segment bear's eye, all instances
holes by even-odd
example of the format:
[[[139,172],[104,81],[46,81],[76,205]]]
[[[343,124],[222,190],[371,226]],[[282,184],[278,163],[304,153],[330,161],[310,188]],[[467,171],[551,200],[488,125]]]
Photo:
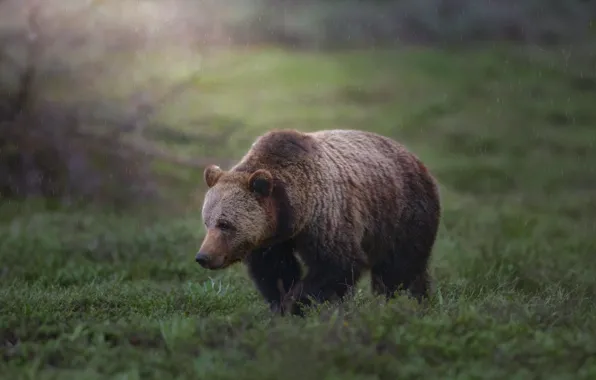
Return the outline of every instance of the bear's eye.
[[[229,223],[225,221],[219,221],[216,226],[218,229],[226,231],[229,231],[233,229],[233,226]]]

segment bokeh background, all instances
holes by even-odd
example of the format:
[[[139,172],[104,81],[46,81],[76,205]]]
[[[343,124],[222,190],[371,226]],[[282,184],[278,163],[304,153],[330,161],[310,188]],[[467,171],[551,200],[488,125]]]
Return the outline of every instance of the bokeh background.
[[[593,378],[596,374],[596,321],[593,315],[596,283],[596,2],[575,0],[202,0],[0,0],[0,378],[165,378],[253,379],[517,378]],[[200,215],[204,166],[214,163],[227,168],[242,156],[257,136],[272,128],[322,129],[349,128],[375,131],[401,141],[424,161],[440,182],[444,215],[432,262],[436,291],[429,305],[417,305],[402,297],[387,304],[369,294],[368,278],[362,280],[355,298],[340,305],[325,305],[304,320],[272,317],[240,265],[223,272],[206,272],[193,261],[204,232]]]

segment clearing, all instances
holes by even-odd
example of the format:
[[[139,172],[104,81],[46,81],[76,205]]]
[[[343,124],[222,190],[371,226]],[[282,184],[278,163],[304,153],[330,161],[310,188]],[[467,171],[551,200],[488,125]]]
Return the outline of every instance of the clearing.
[[[372,130],[397,138],[423,158],[442,185],[444,216],[432,264],[438,290],[431,306],[424,308],[402,298],[385,305],[369,295],[365,278],[355,299],[341,307],[326,307],[304,319],[273,318],[239,266],[224,272],[207,272],[194,263],[194,254],[201,240],[200,202],[192,203],[191,191],[177,191],[188,212],[149,219],[141,215],[66,209],[42,211],[36,204],[4,204],[0,232],[0,376],[9,379],[175,378],[234,379],[357,379],[532,378],[583,379],[596,378],[596,322],[593,303],[596,292],[596,165],[596,61],[593,56],[566,62],[562,53],[498,47],[473,51],[444,51],[416,48],[335,53],[303,53],[264,48],[214,52],[207,57],[197,86],[163,109],[157,117],[177,129],[150,135],[164,147],[187,157],[198,156],[224,160],[240,157],[259,133],[274,127],[294,127],[309,130],[340,127]],[[121,58],[121,68],[89,86],[110,97],[126,96],[138,82],[159,73],[164,84],[193,70],[197,58],[176,51]],[[188,189],[202,186],[202,172],[162,165],[155,168],[175,173]]]

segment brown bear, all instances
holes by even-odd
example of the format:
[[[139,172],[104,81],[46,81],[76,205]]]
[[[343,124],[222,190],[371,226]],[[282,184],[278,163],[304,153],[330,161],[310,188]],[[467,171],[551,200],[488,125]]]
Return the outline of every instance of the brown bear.
[[[417,157],[396,141],[374,133],[355,130],[327,130],[305,133],[294,130],[273,130],[259,137],[239,163],[226,172],[213,164],[204,170],[204,179],[208,187],[203,203],[202,216],[207,232],[195,260],[202,266],[212,270],[225,268],[236,262],[243,261],[252,280],[273,311],[301,315],[312,300],[319,302],[341,299],[351,290],[364,271],[370,271],[373,291],[389,298],[401,287],[420,301],[428,295],[430,282],[428,264],[437,233],[441,215],[439,194],[436,181]],[[295,253],[309,269],[304,277]]]

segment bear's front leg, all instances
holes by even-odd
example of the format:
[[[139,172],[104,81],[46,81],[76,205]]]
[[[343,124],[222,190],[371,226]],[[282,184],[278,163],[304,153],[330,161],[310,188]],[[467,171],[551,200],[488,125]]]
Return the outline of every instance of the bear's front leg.
[[[283,301],[282,308],[282,314],[287,313],[299,316],[304,316],[305,309],[311,305],[312,301],[319,303],[340,300],[351,290],[360,277],[361,273],[361,265],[341,265],[328,263],[324,264],[319,262],[317,267],[310,269],[305,278],[294,286],[286,296]]]
[[[297,259],[294,255],[294,247],[292,241],[286,241],[266,249],[262,249],[251,252],[245,260],[248,270],[250,276],[259,291],[268,303],[272,311],[279,313],[283,312],[281,306],[284,297],[296,283],[299,283],[302,273],[300,265]]]

